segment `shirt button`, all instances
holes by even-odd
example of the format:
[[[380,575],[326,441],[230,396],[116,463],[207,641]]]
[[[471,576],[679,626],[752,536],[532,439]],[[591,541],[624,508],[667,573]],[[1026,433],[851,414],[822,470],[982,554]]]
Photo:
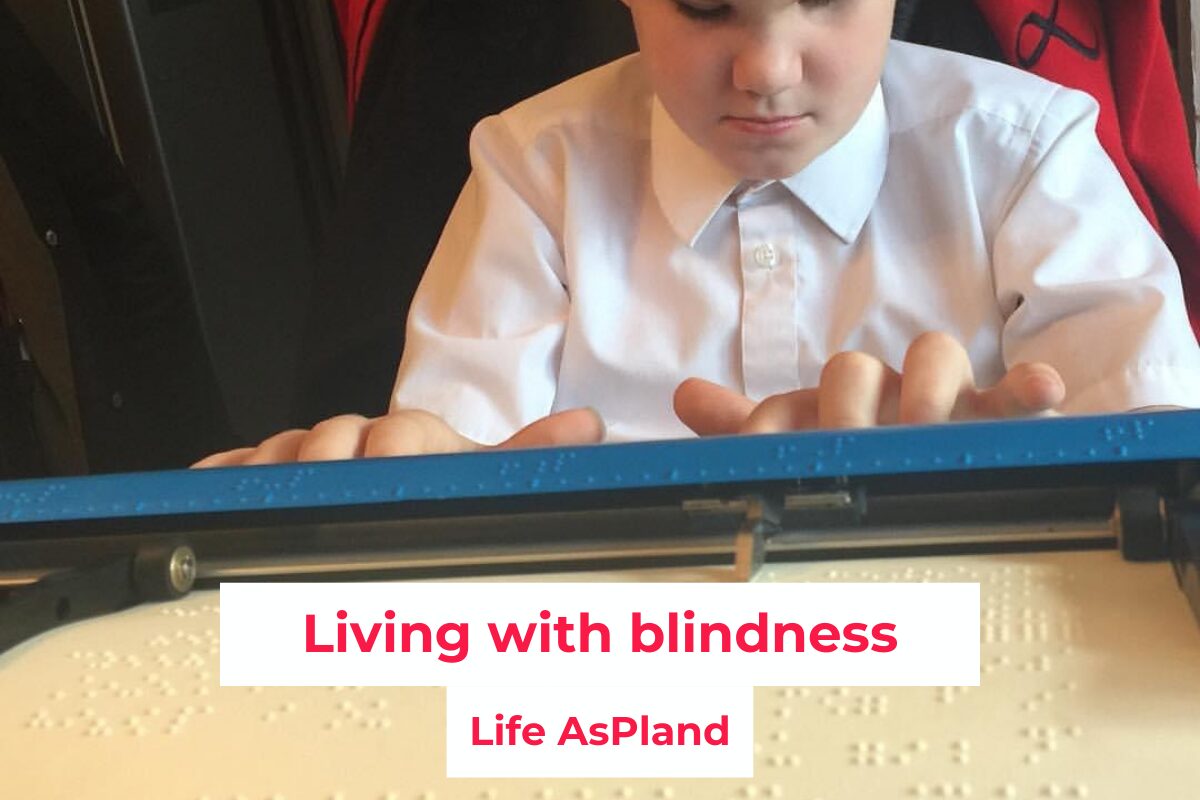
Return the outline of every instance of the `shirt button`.
[[[775,267],[779,260],[777,249],[771,244],[763,244],[756,247],[753,252],[753,256],[756,263],[761,267],[770,269]]]

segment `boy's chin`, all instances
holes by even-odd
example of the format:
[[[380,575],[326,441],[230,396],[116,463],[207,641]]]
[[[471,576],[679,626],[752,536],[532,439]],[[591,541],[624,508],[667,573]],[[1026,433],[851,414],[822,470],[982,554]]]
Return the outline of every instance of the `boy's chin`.
[[[816,155],[801,151],[787,152],[741,152],[725,154],[720,159],[726,167],[745,180],[758,181],[780,180],[792,176],[806,168],[814,159]]]

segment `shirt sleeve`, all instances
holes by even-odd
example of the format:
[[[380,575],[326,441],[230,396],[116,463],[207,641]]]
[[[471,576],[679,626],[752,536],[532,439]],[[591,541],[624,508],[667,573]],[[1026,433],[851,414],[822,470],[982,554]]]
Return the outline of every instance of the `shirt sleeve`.
[[[556,201],[551,167],[530,148],[522,148],[504,118],[492,116],[478,125],[471,137],[472,172],[456,204],[412,303],[404,349],[390,408],[418,408],[439,415],[462,434],[485,444],[496,444],[529,423],[549,413],[554,401],[565,324],[569,307],[559,238],[554,231],[562,204]]]
[[[1099,107],[1092,98],[1080,92],[1057,89],[1033,134],[1027,165],[992,244],[997,299],[1006,318],[1001,343],[1006,366],[1041,360],[1058,368],[1068,391],[1062,411],[1073,414],[1115,412],[1155,405],[1200,405],[1200,351],[1187,320],[1178,269],[1165,245],[1138,208],[1094,132]]]

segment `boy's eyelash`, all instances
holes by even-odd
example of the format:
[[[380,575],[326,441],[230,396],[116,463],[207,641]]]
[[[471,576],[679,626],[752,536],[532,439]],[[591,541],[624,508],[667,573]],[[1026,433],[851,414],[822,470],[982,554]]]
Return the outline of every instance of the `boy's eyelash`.
[[[732,9],[729,5],[724,5],[712,7],[700,7],[694,6],[680,0],[674,0],[675,5],[679,11],[685,16],[691,19],[706,21],[715,21],[727,17]]]
[[[727,18],[733,9],[728,5],[722,5],[710,7],[698,7],[682,0],[673,0],[676,7],[686,17],[697,20],[706,21],[715,21]],[[799,4],[808,7],[825,7],[839,0],[798,0]]]

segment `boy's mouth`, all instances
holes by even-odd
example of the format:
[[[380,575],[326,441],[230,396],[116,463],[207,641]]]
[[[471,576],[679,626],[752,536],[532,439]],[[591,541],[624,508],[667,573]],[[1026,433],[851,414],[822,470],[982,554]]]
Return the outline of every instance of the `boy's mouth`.
[[[796,115],[764,116],[743,116],[727,115],[721,119],[722,123],[739,132],[760,136],[773,136],[787,133],[802,124],[811,117],[810,113]]]

